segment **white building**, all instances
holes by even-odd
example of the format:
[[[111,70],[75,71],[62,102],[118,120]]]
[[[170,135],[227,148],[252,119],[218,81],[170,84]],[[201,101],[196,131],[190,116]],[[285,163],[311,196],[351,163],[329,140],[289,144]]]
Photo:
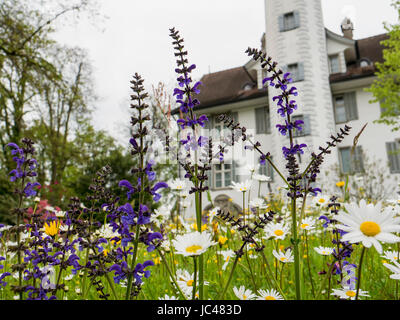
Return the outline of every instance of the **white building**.
[[[396,177],[400,171],[400,156],[392,152],[399,149],[397,141],[400,137],[400,133],[391,131],[387,125],[373,123],[380,115],[380,103],[369,103],[372,98],[372,94],[364,90],[374,82],[375,62],[383,62],[381,41],[388,38],[387,33],[357,40],[353,39],[353,23],[347,18],[341,24],[343,35],[335,34],[324,27],[320,0],[265,0],[266,30],[261,41],[263,50],[285,71],[291,72],[300,95],[296,97],[298,108],[293,115],[305,122],[302,131],[296,134],[296,142],[308,144],[308,152],[301,159],[302,169],[307,164],[312,150],[318,152],[318,146],[325,146],[331,135],[337,132],[346,124],[352,128],[351,134],[325,158],[324,170],[329,168],[338,163],[342,173],[349,173],[353,177],[365,169],[366,153],[370,159],[376,159],[385,169],[387,174]],[[210,122],[210,128],[222,128],[216,117],[223,113],[228,113],[249,131],[253,130],[255,137],[262,145],[261,149],[265,152],[270,152],[277,167],[286,175],[285,162],[282,153],[282,147],[288,144],[288,138],[281,135],[276,128],[276,124],[284,122],[278,113],[276,104],[272,99],[277,93],[273,87],[262,88],[262,79],[267,75],[253,59],[243,66],[202,76],[201,92],[197,97],[201,103],[196,109],[196,113],[208,115]],[[240,150],[233,154],[233,164],[227,159],[226,163],[213,165],[210,183],[213,198],[219,196],[220,204],[230,198],[241,207],[242,195],[230,187],[232,181],[243,181],[249,178],[250,172],[245,169],[245,165],[258,163],[258,154],[245,154]],[[261,167],[260,172],[272,177],[272,182],[269,187],[274,191],[278,186],[282,186],[282,181],[278,175],[272,173],[269,167]],[[354,138],[366,123],[369,123],[359,138],[355,152],[351,153]],[[393,191],[390,197],[395,197],[398,187],[393,178],[385,184]],[[317,185],[327,192],[327,183],[334,187],[335,181],[317,180]],[[258,182],[253,182],[254,196],[258,190]],[[264,182],[262,192],[264,196],[268,189]]]

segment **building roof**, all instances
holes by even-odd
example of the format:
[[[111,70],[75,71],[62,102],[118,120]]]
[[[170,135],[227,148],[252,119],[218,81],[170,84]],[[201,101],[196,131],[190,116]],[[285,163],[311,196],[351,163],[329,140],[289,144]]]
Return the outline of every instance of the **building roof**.
[[[196,110],[229,103],[232,103],[267,95],[267,89],[257,89],[257,75],[255,69],[248,72],[244,66],[242,66],[204,75],[200,80],[203,83],[199,86],[200,92],[196,97],[200,102],[200,105],[196,107]],[[173,114],[178,113],[178,110],[174,110]]]
[[[381,41],[388,39],[389,35],[386,33],[362,39],[356,40],[355,45],[356,46],[357,60],[347,65],[347,69],[346,73],[338,73],[330,75],[330,82],[337,82],[349,80],[369,76],[373,76],[376,71],[376,62],[383,62],[383,51],[384,47],[381,43]],[[360,66],[360,61],[365,60],[371,63],[371,65],[363,67]]]
[[[200,92],[196,97],[200,102],[200,105],[196,107],[196,110],[242,101],[248,99],[256,98],[267,95],[267,88],[258,89],[257,84],[257,75],[255,70],[248,71],[244,66],[238,67],[207,74],[201,78],[202,85],[199,86]],[[383,46],[380,41],[390,38],[387,33],[357,40],[351,40],[335,34],[330,33],[339,37],[348,42],[353,41],[355,46],[357,56],[357,60],[347,64],[347,73],[341,73],[331,74],[329,78],[331,83],[355,79],[369,76],[373,76],[376,71],[375,62],[383,62]],[[361,67],[360,63],[362,59],[369,61],[372,65]],[[174,109],[172,114],[178,114],[180,109]]]

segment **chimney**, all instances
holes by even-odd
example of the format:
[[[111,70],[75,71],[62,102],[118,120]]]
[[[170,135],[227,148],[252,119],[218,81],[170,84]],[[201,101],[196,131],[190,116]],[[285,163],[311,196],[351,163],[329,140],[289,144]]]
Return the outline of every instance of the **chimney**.
[[[265,52],[266,52],[266,36],[265,32],[264,32],[261,38],[261,50]]]
[[[345,38],[352,39],[353,39],[353,34],[354,26],[352,22],[349,17],[348,19],[347,17],[342,21],[341,25],[341,29]]]

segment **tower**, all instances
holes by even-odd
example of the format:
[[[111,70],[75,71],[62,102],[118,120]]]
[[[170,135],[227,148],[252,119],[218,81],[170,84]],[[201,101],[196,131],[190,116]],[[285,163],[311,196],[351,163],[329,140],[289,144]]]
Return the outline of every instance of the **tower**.
[[[284,72],[290,72],[294,81],[292,85],[298,89],[299,95],[295,97],[298,107],[293,114],[294,119],[300,119],[304,121],[303,130],[295,135],[295,143],[304,143],[308,146],[305,150],[307,154],[301,155],[299,159],[301,169],[305,168],[309,161],[311,152],[319,153],[318,146],[325,146],[331,135],[335,133],[335,125],[329,77],[329,71],[325,28],[323,22],[321,0],[265,0],[266,34],[266,51]],[[273,153],[279,157],[277,162],[279,169],[284,171],[285,162],[281,161],[282,157],[282,146],[289,146],[289,139],[274,130],[274,148]],[[278,94],[277,88],[269,87],[269,102],[271,113],[271,124],[274,129],[277,124],[284,124],[284,118],[277,114],[276,102],[271,99]],[[331,154],[325,158],[324,168],[338,162],[337,150],[332,150]]]

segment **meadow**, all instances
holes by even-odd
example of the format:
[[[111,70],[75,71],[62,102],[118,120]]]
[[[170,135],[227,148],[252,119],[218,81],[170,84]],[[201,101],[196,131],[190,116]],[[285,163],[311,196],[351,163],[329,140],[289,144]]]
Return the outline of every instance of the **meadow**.
[[[199,133],[209,119],[195,112],[200,83],[193,81],[189,74],[197,66],[188,62],[183,39],[173,27],[170,32],[177,61],[176,71],[178,84],[173,93],[180,110],[180,117],[177,123],[182,133],[175,146],[168,135],[164,136],[165,147],[184,172],[184,177],[163,181],[155,169],[157,158],[148,151],[149,128],[145,125],[151,118],[146,101],[147,97],[140,74],[134,74],[131,83],[132,135],[129,141],[134,164],[130,176],[120,181],[119,186],[124,192],[124,197],[115,196],[110,190],[108,179],[114,169],[106,165],[94,176],[84,205],[78,197],[71,197],[67,208],[55,208],[40,196],[40,184],[35,181],[38,163],[35,157],[35,142],[28,138],[7,144],[16,166],[9,174],[19,200],[12,212],[16,219],[16,225],[1,225],[1,299],[120,300],[226,300],[333,300],[337,299],[366,300],[399,300],[398,284],[400,277],[399,255],[400,229],[399,203],[363,199],[357,202],[349,196],[348,180],[332,182],[337,193],[325,196],[317,185],[320,169],[325,157],[349,134],[351,127],[345,126],[315,153],[311,154],[309,165],[301,171],[296,155],[306,152],[306,145],[294,143],[293,131],[302,129],[303,121],[290,119],[297,110],[295,99],[298,90],[291,84],[291,75],[282,71],[273,59],[257,49],[247,49],[246,53],[270,73],[262,84],[276,87],[279,93],[274,99],[283,122],[276,127],[279,133],[288,137],[288,145],[281,149],[287,172],[280,172],[267,151],[246,132],[245,128],[226,115],[221,115],[229,134],[217,141]],[[243,196],[242,213],[233,214],[213,205],[206,182],[212,164],[223,162],[227,148],[242,140],[259,158],[259,165],[271,164],[284,186],[264,195],[250,188],[255,177],[256,168],[249,168],[249,180],[233,183],[231,187]],[[195,213],[192,219],[185,219],[185,199],[193,194],[195,201]],[[212,209],[204,211],[205,204],[211,204]],[[258,177],[259,184],[269,180]]]

